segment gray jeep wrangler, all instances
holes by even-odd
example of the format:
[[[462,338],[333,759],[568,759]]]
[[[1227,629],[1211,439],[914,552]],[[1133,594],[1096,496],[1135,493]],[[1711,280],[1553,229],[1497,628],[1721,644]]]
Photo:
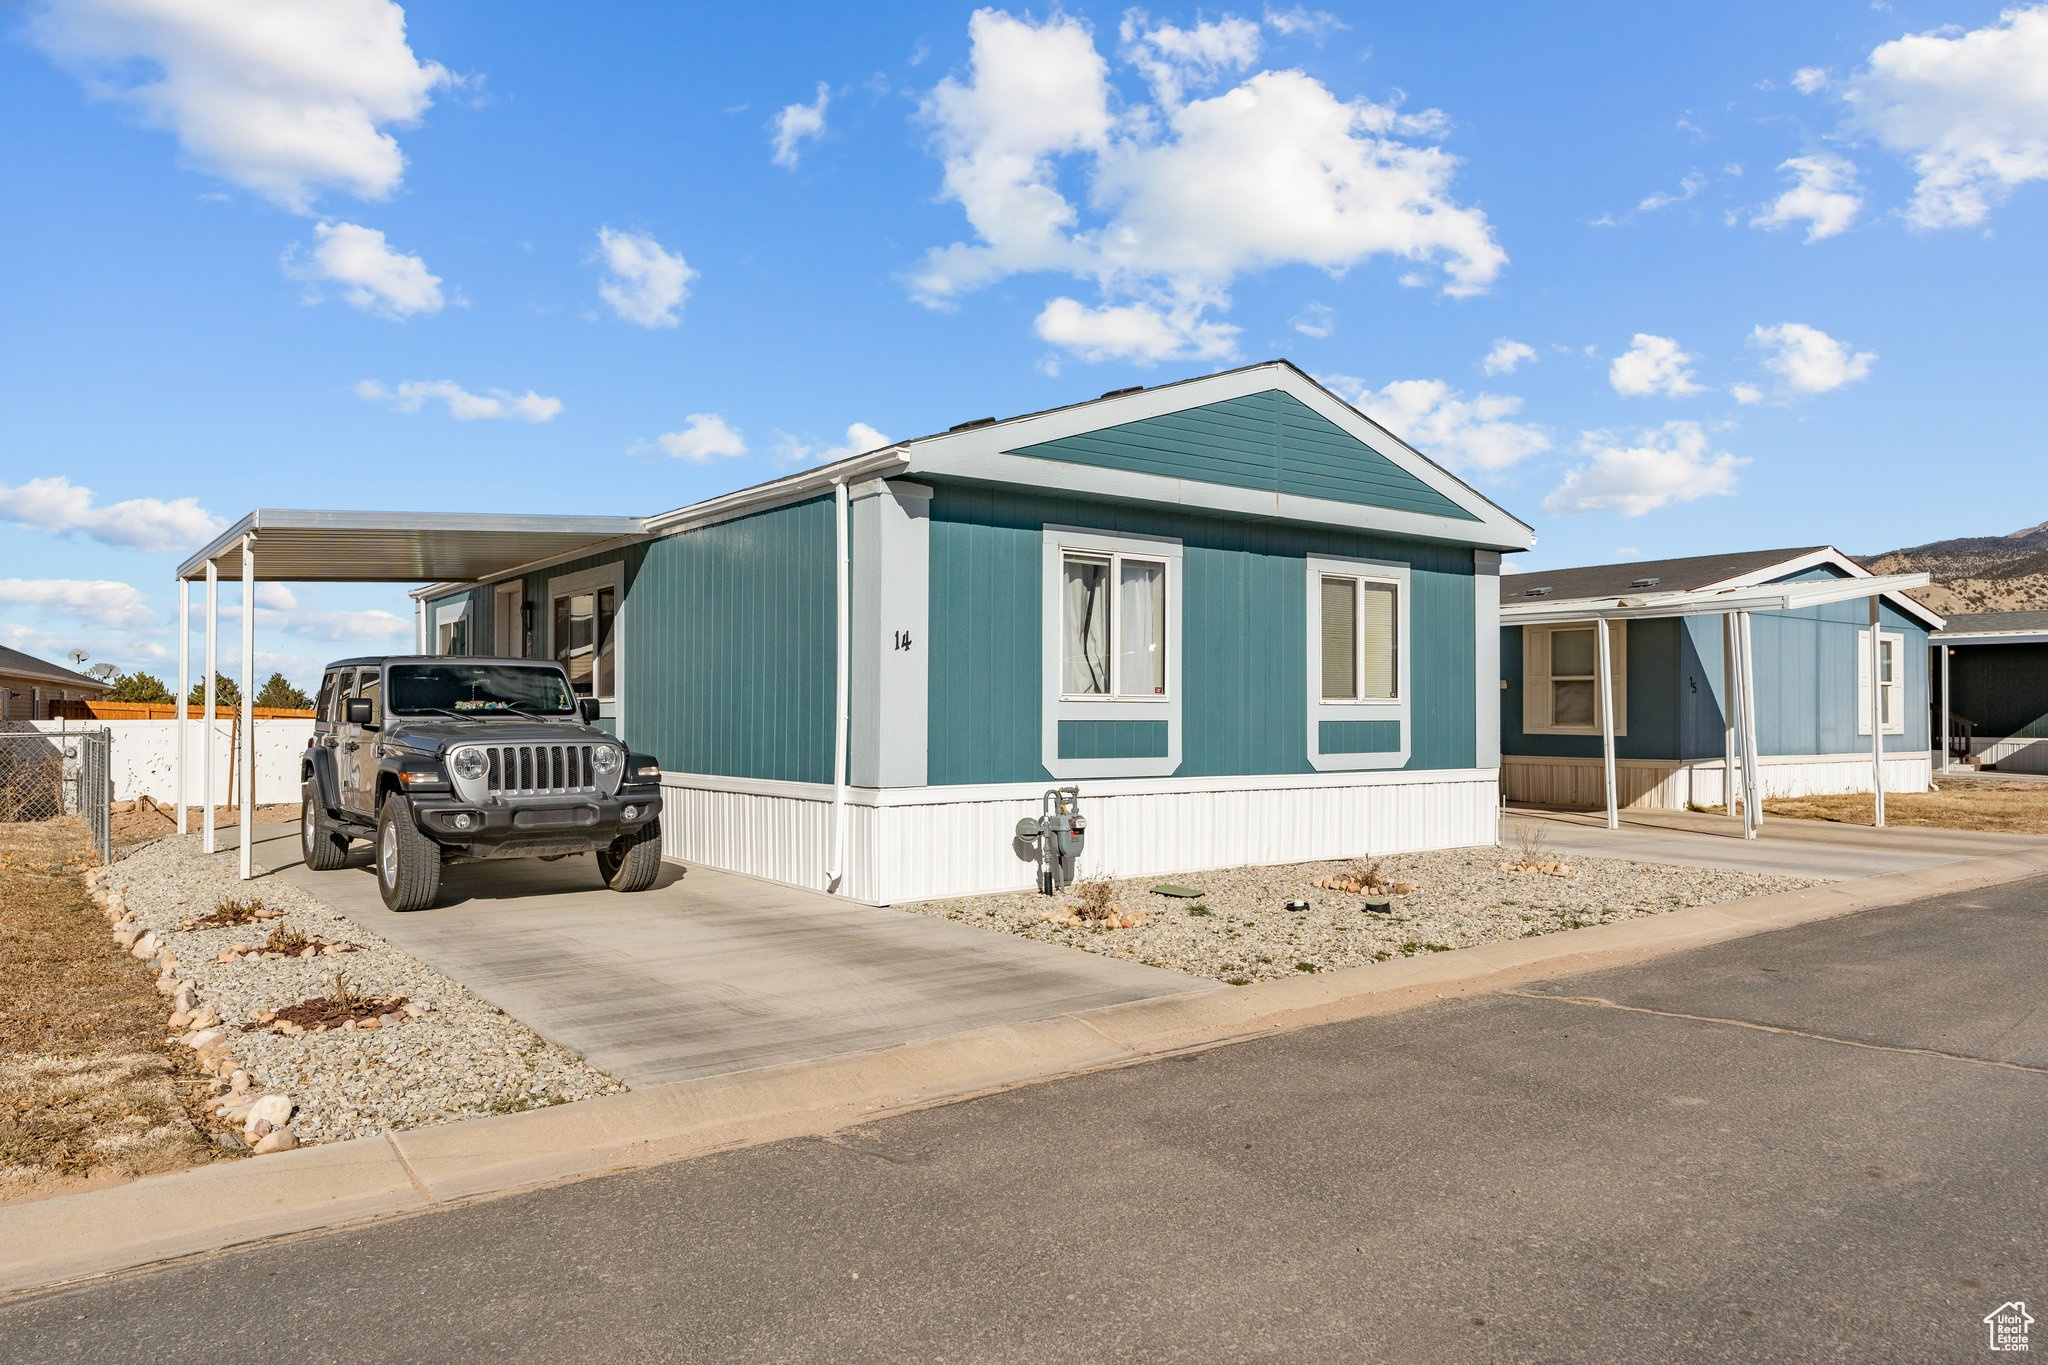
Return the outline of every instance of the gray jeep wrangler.
[[[576,698],[565,670],[553,662],[518,659],[410,656],[345,659],[327,666],[320,690],[313,736],[302,762],[302,854],[309,869],[341,868],[353,839],[371,839],[382,899],[394,912],[421,909],[435,902],[444,864],[460,861],[594,853],[603,882],[618,891],[637,892],[654,883],[661,861],[659,764],[595,728],[596,702]]]

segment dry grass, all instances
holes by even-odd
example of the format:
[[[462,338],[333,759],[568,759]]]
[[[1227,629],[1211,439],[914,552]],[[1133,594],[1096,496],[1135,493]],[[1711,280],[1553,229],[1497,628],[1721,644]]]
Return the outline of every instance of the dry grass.
[[[1938,792],[1887,794],[1885,804],[1888,825],[2027,834],[2048,834],[2048,784],[2001,783],[1988,779],[1969,779]],[[1873,800],[1867,793],[1766,800],[1764,808],[1766,815],[1867,825],[1873,820]]]
[[[167,1011],[147,968],[124,955],[112,940],[104,918],[86,897],[81,874],[92,863],[85,830],[75,819],[0,826],[0,1111],[0,1200],[32,1195],[94,1176],[135,1176],[207,1161],[212,1151],[188,1116],[161,1023]]]

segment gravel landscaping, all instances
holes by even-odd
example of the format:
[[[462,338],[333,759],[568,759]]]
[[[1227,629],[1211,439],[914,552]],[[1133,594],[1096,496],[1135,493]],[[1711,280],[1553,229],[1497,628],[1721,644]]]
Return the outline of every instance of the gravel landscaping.
[[[201,854],[197,835],[159,839],[118,862],[105,880],[129,918],[127,927],[176,964],[165,976],[174,1005],[196,999],[196,1008],[171,1015],[174,1030],[189,1029],[186,1046],[223,1057],[218,1106],[233,1111],[234,1094],[286,1096],[290,1103],[289,1131],[298,1143],[318,1143],[575,1100],[628,1088],[357,924],[282,880],[239,881],[234,853]],[[306,1002],[339,994],[392,1003],[324,1031],[293,1022],[333,1011],[291,1011]],[[238,926],[182,928],[228,902],[255,898],[276,914]],[[260,946],[280,930],[313,943],[306,955],[228,954],[235,945]],[[176,983],[190,983],[189,995],[178,994]]]
[[[1137,927],[1110,928],[1094,922],[1060,923],[1082,898],[1071,890],[1055,897],[1019,892],[903,904],[900,909],[1238,985],[1565,930],[1812,886],[1813,879],[1595,858],[1565,860],[1562,873],[1507,870],[1518,856],[1505,848],[1489,847],[1390,856],[1382,859],[1223,869],[1201,873],[1115,881],[1110,901],[1125,919],[1143,918]],[[1371,866],[1391,882],[1413,884],[1415,891],[1387,896],[1388,913],[1370,912],[1367,896],[1315,885]],[[1173,898],[1151,891],[1162,884],[1200,890],[1198,898]],[[1306,901],[1306,910],[1288,911],[1288,901]]]

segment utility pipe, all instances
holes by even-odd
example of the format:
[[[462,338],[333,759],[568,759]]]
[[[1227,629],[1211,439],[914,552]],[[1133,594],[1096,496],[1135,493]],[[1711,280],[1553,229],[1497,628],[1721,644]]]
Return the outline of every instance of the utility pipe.
[[[844,878],[847,826],[850,683],[850,593],[849,536],[850,495],[844,476],[833,478],[835,549],[835,691],[833,775],[834,779],[832,853],[827,875],[828,887],[836,890]]]

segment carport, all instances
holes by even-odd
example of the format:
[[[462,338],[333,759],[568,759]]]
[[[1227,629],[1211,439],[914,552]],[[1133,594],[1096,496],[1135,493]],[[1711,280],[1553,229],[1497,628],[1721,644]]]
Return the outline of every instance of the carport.
[[[1500,609],[1500,625],[1592,624],[1594,629],[1607,829],[1619,829],[1611,622],[1716,614],[1723,619],[1725,694],[1731,701],[1723,735],[1724,772],[1738,774],[1744,839],[1755,839],[1762,820],[1759,792],[1756,705],[1751,626],[1752,613],[1796,610],[1863,598],[1869,600],[1870,677],[1878,677],[1882,596],[1929,585],[1930,575],[1917,573],[1642,593],[1608,597],[1504,604]],[[1880,688],[1870,687],[1874,812],[1874,826],[1884,826],[1884,757]],[[1727,800],[1729,815],[1734,815],[1734,800]]]
[[[242,589],[240,728],[235,762],[241,877],[250,879],[254,792],[254,585],[259,582],[331,582],[413,584],[432,581],[473,582],[490,575],[539,567],[645,534],[644,522],[637,517],[261,509],[250,512],[179,566],[178,721],[173,755],[178,831],[187,832],[186,778],[192,582],[203,581],[204,693],[202,724],[207,746],[202,777],[202,828],[205,852],[215,852],[215,798],[211,744],[217,717],[219,584],[222,577],[239,577]]]

